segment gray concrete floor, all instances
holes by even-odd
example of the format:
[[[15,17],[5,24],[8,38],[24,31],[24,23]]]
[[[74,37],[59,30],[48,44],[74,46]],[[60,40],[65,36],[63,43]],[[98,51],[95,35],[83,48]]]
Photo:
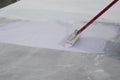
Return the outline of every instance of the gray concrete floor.
[[[0,43],[0,80],[120,80],[120,60],[114,57],[104,54],[91,54],[75,52],[61,51],[57,50],[45,49],[29,47],[11,44],[4,43]]]

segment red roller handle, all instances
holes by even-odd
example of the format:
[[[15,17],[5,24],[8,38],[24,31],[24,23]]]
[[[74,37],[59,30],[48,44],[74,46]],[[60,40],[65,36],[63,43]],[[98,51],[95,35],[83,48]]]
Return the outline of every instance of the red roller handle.
[[[120,0],[114,0],[107,6],[99,13],[93,18],[85,25],[80,29],[77,31],[76,35],[78,35],[83,31],[91,24],[104,13],[111,7],[118,1]]]

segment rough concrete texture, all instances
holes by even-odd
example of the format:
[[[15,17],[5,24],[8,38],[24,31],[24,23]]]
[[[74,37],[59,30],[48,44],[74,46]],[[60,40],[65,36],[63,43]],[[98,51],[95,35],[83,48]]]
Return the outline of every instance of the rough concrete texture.
[[[104,49],[105,54],[104,52],[104,54],[113,58],[120,60],[120,25],[118,25],[118,29],[117,36],[116,36],[112,39],[107,41],[106,44],[105,48]],[[117,27],[117,26],[116,25],[116,27]]]
[[[43,49],[17,45],[4,43],[0,43],[0,80],[120,80],[120,60],[112,57],[113,56],[108,56],[104,54],[91,54],[72,52],[62,51],[47,49]]]

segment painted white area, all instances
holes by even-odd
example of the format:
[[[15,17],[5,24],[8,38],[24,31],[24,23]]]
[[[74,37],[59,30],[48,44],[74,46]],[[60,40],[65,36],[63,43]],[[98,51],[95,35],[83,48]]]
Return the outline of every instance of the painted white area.
[[[56,22],[37,22],[31,21],[33,22],[19,22],[5,26],[4,27],[3,29],[1,26],[0,31],[0,42],[11,43],[23,45],[37,47],[42,48],[46,48],[55,49],[64,50],[84,52],[95,53],[99,53],[103,52],[104,47],[107,39],[111,39],[112,37],[116,35],[116,30],[112,30],[114,29],[110,27],[108,29],[105,25],[104,27],[98,26],[94,29],[95,26],[90,26],[92,27],[87,29],[89,30],[84,31],[86,32],[80,35],[82,35],[81,37],[74,46],[75,47],[69,48],[65,48],[64,45],[64,40],[71,32],[69,25],[68,26],[61,24],[61,25]],[[100,29],[106,31],[104,32],[108,32],[104,34],[103,32],[101,35]],[[75,26],[73,30],[76,28]],[[11,25],[11,28],[7,28],[10,27]],[[110,34],[112,35],[109,35]]]
[[[70,13],[74,13],[74,15],[79,15],[79,20],[83,20],[86,19],[88,20],[95,15],[107,5],[113,0],[96,0],[98,1],[94,0],[21,0],[16,3],[9,6],[0,10],[0,12],[1,14],[12,15],[16,16],[29,18],[31,19],[35,19],[39,16],[37,15],[43,15],[39,13],[44,11],[43,10],[55,11],[59,13],[62,12],[67,12],[68,14],[66,16]],[[107,13],[100,17],[102,18],[98,19],[102,21],[105,20],[112,22],[119,23],[120,23],[120,17],[119,19],[120,14],[119,7],[120,7],[119,2],[111,8]],[[82,15],[80,14],[84,14],[84,16],[85,17],[81,18]],[[55,13],[54,15],[56,15]],[[29,16],[30,15],[32,16]]]
[[[88,21],[91,17],[95,15],[96,11],[97,12],[110,1],[104,1],[102,2],[102,0],[98,1],[94,0],[92,3],[91,0],[22,0],[17,3],[7,7],[1,10],[0,11],[1,14],[0,17],[5,17],[9,18],[9,16],[13,17],[17,19],[18,18],[23,19],[28,21],[20,21],[9,24],[7,23],[5,23],[9,25],[1,25],[0,28],[0,42],[10,43],[23,45],[36,47],[45,48],[56,49],[63,50],[84,52],[93,53],[102,53],[105,45],[106,41],[111,39],[117,34],[116,31],[117,31],[115,27],[101,24],[92,25],[86,30],[81,35],[81,37],[77,43],[71,48],[65,48],[64,45],[64,41],[66,37],[76,29],[85,24],[86,23],[80,22],[83,21]],[[107,18],[110,18],[106,15],[105,17],[105,15],[99,20],[108,20],[108,22],[111,21]],[[109,15],[111,17],[110,19],[114,22],[118,22],[120,21],[119,18],[117,18],[118,20],[115,21],[114,18]],[[93,2],[99,5],[96,6],[100,9],[94,9],[96,8],[95,6],[97,5],[93,5]],[[86,4],[87,4],[87,6],[83,5]],[[113,9],[116,8],[115,6]],[[70,4],[71,2],[72,4],[72,5]],[[100,3],[101,1],[101,4],[98,3]],[[89,8],[86,7],[88,6]]]

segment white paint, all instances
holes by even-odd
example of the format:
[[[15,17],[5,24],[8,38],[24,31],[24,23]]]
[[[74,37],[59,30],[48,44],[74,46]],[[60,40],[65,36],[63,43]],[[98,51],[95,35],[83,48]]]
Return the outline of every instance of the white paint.
[[[44,48],[57,49],[62,50],[77,51],[81,52],[82,51],[92,53],[92,52],[96,52],[100,53],[104,51],[103,50],[105,45],[106,39],[105,41],[106,35],[102,34],[99,36],[103,35],[104,37],[105,38],[99,37],[101,38],[97,38],[98,36],[98,34],[94,33],[98,31],[99,33],[99,25],[95,32],[91,30],[89,31],[88,29],[88,34],[86,33],[84,34],[83,32],[83,35],[72,48],[66,48],[63,46],[65,37],[67,37],[70,32],[69,31],[69,27],[67,26],[57,24],[57,22],[35,22],[31,21],[33,22],[18,22],[14,24],[10,24],[10,25],[4,26],[4,30],[2,27],[0,30],[0,42],[12,43],[17,44],[29,46]],[[117,33],[114,31],[110,27],[108,31],[106,28],[102,27],[104,31],[105,29],[109,32],[108,33]],[[92,33],[90,34],[94,36],[90,37],[92,36],[88,36],[91,31]],[[109,38],[110,38],[114,35],[110,35],[108,34]],[[11,26],[11,28],[6,28],[9,27]],[[107,34],[106,32],[105,34]]]
[[[80,14],[85,14],[85,18],[87,19],[93,17],[95,15],[107,5],[113,0],[97,0],[99,1],[93,0],[21,0],[16,3],[9,6],[1,10],[0,11],[1,14],[4,14],[15,15],[23,17],[24,16],[28,18],[31,17],[29,16],[30,17],[26,16],[28,15],[34,12],[34,13],[39,12],[43,12],[40,10],[47,10],[51,11],[64,12],[76,13],[79,14],[80,18],[81,17],[83,16]],[[119,19],[120,14],[119,7],[120,7],[119,2],[117,4],[110,9],[107,13],[102,16],[100,20],[105,20],[113,22],[120,23],[120,17]],[[32,15],[32,16],[36,16],[37,15]],[[23,13],[27,12],[26,13],[26,14]],[[95,5],[92,4],[94,3]]]
[[[87,8],[81,6],[85,6],[83,5],[75,5],[82,0],[73,0],[67,1],[69,0],[63,0],[65,1],[59,0],[58,2],[55,0],[50,1],[48,0],[25,0],[21,0],[21,1],[17,3],[7,7],[1,10],[1,14],[0,16],[7,16],[7,18],[9,18],[8,14],[9,15],[16,17],[24,18],[24,20],[29,20],[28,22],[22,21],[6,25],[1,25],[5,27],[0,27],[0,42],[10,43],[22,45],[37,47],[42,48],[46,48],[63,50],[74,51],[82,52],[95,53],[102,53],[106,42],[106,40],[110,40],[111,39],[116,35],[116,31],[118,31],[112,26],[106,26],[101,24],[97,25],[92,25],[86,30],[81,34],[81,38],[78,41],[72,48],[65,48],[63,45],[65,41],[63,40],[76,29],[80,27],[80,26],[85,24],[81,23],[77,23],[81,20],[87,20],[90,18],[91,14],[96,13],[97,9],[91,11],[86,11]],[[68,2],[73,3],[73,5],[66,3]],[[102,4],[102,6],[106,5],[107,1],[106,3]],[[90,1],[87,0],[87,3],[92,1],[88,0]],[[84,12],[84,8],[85,10],[85,14],[83,14]],[[82,4],[85,3],[84,0]],[[99,5],[98,8],[101,8]],[[98,3],[97,1],[94,2]],[[88,8],[90,5],[89,3]],[[59,5],[57,4],[60,3]],[[71,23],[72,21],[72,25]]]

